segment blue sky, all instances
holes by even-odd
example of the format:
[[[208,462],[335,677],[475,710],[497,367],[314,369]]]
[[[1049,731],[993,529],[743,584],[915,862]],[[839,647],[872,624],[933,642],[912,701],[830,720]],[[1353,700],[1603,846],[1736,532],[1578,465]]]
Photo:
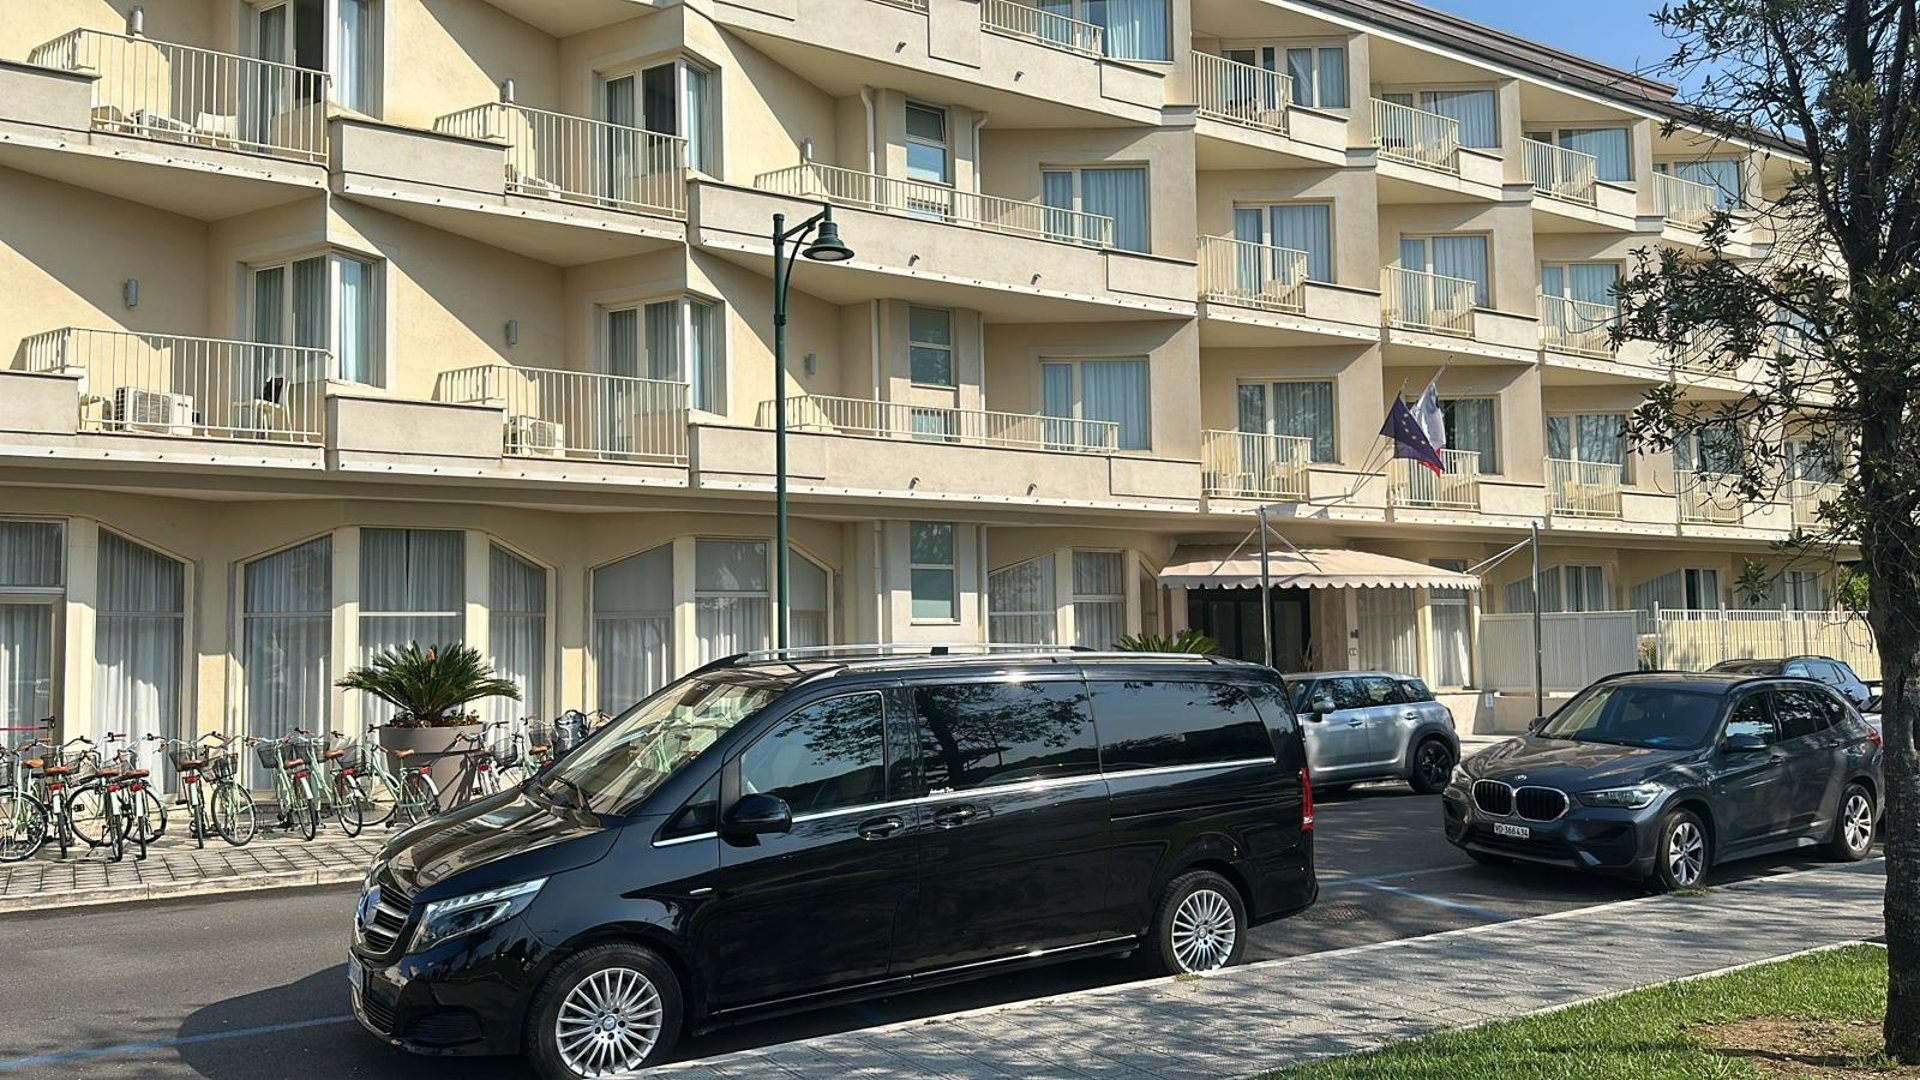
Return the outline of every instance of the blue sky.
[[[1671,46],[1650,18],[1663,4],[1657,0],[1422,0],[1425,4],[1489,26],[1624,69],[1639,71],[1661,78],[1656,68],[1671,53]]]

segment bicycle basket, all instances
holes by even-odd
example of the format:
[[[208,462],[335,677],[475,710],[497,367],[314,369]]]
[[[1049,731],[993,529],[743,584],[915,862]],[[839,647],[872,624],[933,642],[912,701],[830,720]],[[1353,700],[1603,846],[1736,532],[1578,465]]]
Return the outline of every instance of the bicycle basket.
[[[526,738],[529,747],[552,747],[553,730],[550,723],[544,720],[535,719],[527,721]]]
[[[293,745],[276,741],[268,741],[255,744],[254,749],[260,766],[270,770],[276,770],[281,768],[283,761],[292,759],[295,752]]]
[[[237,756],[221,748],[207,747],[205,751],[204,764],[200,773],[208,782],[217,782],[232,778],[237,770]]]
[[[498,737],[488,748],[497,766],[501,768],[508,768],[517,764],[521,754],[521,742],[510,733],[505,733]]]
[[[210,751],[197,745],[171,748],[167,752],[168,760],[177,772],[187,768],[189,762],[201,762],[203,769]]]
[[[373,756],[370,750],[358,740],[349,738],[337,742],[330,752],[338,751],[342,754],[334,763],[338,768],[359,773],[371,769]]]

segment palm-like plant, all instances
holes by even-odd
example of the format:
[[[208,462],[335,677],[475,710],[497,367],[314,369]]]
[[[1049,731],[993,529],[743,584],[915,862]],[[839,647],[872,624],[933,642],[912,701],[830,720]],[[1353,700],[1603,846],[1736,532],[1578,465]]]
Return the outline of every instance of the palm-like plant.
[[[1195,629],[1189,628],[1172,637],[1159,634],[1140,634],[1121,637],[1115,643],[1115,648],[1122,651],[1152,653],[1186,653],[1207,655],[1218,654],[1221,647],[1216,640]]]
[[[336,685],[370,693],[400,710],[392,724],[401,727],[456,727],[471,720],[460,707],[480,699],[494,697],[521,698],[516,684],[496,676],[477,650],[461,643],[423,648],[416,642],[380,652],[368,665],[351,670]]]

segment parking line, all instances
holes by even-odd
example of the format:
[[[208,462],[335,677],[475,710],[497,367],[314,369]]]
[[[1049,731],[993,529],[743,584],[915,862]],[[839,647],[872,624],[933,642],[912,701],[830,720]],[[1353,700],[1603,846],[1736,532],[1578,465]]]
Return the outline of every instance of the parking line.
[[[1354,880],[1341,884],[1359,886],[1448,908],[1495,922],[1510,921],[1514,916],[1454,900],[1422,893],[1382,883],[1377,880]]]
[[[352,1022],[351,1015],[337,1016],[249,1028],[182,1036],[177,1038],[61,1052],[44,1055],[0,1060],[0,1071],[11,1071],[69,1062],[157,1050],[171,1049],[227,1040],[267,1035]]]

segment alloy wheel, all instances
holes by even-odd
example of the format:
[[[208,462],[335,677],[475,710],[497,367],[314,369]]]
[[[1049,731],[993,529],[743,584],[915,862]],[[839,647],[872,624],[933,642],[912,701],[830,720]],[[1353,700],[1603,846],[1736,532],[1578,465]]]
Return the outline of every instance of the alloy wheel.
[[[1848,797],[1843,812],[1844,839],[1849,850],[1857,852],[1865,851],[1871,842],[1873,831],[1873,810],[1870,799],[1862,792],[1855,790]]]
[[[1233,907],[1225,896],[1211,888],[1199,888],[1181,901],[1172,921],[1171,933],[1173,950],[1182,970],[1189,972],[1213,971],[1223,967],[1233,953],[1237,938],[1237,926]]]
[[[1431,786],[1444,786],[1448,780],[1452,765],[1450,752],[1438,742],[1428,741],[1421,749],[1418,761],[1418,767],[1422,776]]]
[[[661,997],[651,980],[640,971],[625,967],[602,968],[586,977],[569,992],[560,1007],[555,1029],[557,1049],[566,1065],[580,1077],[601,1077],[638,1069],[660,1038],[664,1013]]]
[[[1690,820],[1682,820],[1676,824],[1669,835],[1667,858],[1670,875],[1677,886],[1684,888],[1691,887],[1701,879],[1704,868],[1705,846],[1704,838],[1698,826]]]

